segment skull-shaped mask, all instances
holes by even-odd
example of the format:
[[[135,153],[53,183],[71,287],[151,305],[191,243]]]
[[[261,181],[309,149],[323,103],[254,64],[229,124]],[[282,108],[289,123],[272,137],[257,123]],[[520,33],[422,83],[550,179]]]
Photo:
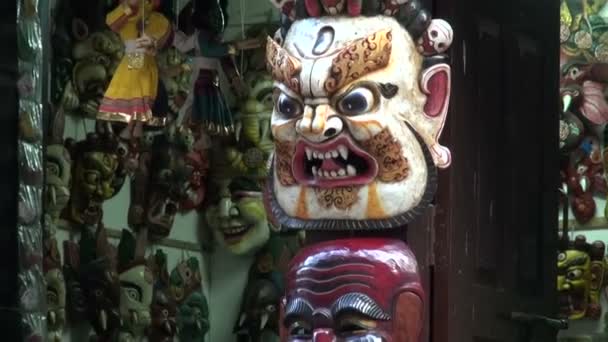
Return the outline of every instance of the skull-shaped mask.
[[[434,19],[427,30],[419,40],[419,45],[418,47],[419,51],[425,55],[432,55],[444,53],[450,46],[453,40],[453,32],[451,26],[445,21],[441,19]]]
[[[275,81],[275,108],[272,116],[271,127],[275,142],[275,153],[268,185],[269,210],[282,227],[288,229],[386,229],[406,225],[430,203],[436,189],[436,167],[445,168],[451,163],[450,151],[438,142],[446,117],[450,91],[450,69],[441,56],[427,56],[418,51],[417,42],[432,24],[429,14],[421,9],[417,0],[399,4],[394,16],[374,15],[379,13],[364,13],[370,16],[360,16],[363,10],[360,1],[348,1],[345,10],[350,16],[337,15],[318,6],[318,1],[298,1],[296,7],[302,2],[310,17],[297,18],[288,27],[282,47],[269,38],[267,48],[267,63]],[[447,32],[452,32],[447,22],[437,21],[434,26],[440,26]],[[444,41],[441,50],[445,51],[450,42]]]

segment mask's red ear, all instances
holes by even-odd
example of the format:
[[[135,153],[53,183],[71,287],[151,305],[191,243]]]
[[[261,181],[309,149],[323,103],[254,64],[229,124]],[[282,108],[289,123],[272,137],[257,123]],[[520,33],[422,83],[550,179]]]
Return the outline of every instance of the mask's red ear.
[[[421,298],[416,294],[412,292],[404,292],[399,295],[395,307],[395,313],[393,321],[394,337],[394,342],[416,342],[420,341],[420,337],[424,323],[424,304]]]
[[[447,168],[451,162],[451,158],[450,151],[445,147],[440,145],[438,141],[447,117],[451,91],[451,70],[449,65],[443,63],[434,65],[424,71],[421,80],[421,88],[427,97],[426,103],[424,107],[424,112],[427,119],[431,121],[433,136],[429,137],[433,141],[428,141],[436,165],[440,168]]]

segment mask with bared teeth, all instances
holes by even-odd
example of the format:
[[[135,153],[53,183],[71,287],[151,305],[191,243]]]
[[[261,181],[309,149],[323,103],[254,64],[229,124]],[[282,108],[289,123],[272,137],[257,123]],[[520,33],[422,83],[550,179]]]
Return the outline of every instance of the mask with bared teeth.
[[[188,186],[195,168],[188,164],[187,156],[192,150],[192,134],[189,129],[170,126],[163,132],[154,136],[148,149],[141,151],[138,166],[133,177],[131,187],[131,200],[128,219],[130,227],[137,231],[144,227],[148,227],[148,236],[152,241],[167,237],[172,229],[175,217],[180,208],[180,203],[185,203],[188,197]]]
[[[367,1],[295,1],[296,19],[283,15],[282,45],[269,38],[267,45],[267,64],[275,82],[274,96],[275,104],[270,125],[275,143],[275,152],[268,184],[268,207],[274,219],[285,229],[384,229],[404,226],[429,205],[436,189],[436,169],[448,167],[451,161],[449,150],[438,142],[446,117],[450,91],[450,68],[442,53],[450,46],[452,30],[447,22],[430,18],[417,1],[376,1],[380,6],[373,6]],[[437,37],[438,27],[443,34]]]

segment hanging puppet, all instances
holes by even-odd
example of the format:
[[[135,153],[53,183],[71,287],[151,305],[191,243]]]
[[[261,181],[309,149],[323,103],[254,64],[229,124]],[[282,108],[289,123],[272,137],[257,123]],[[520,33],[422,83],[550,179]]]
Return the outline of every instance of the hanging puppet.
[[[371,230],[401,229],[420,215],[431,202],[437,186],[437,168],[447,168],[451,161],[450,151],[439,143],[449,104],[451,75],[445,52],[452,42],[452,29],[448,23],[439,19],[433,20],[418,0],[363,1],[359,0],[288,0],[271,2],[282,9],[282,27],[267,45],[267,64],[275,82],[275,105],[271,121],[275,149],[265,195],[269,216],[285,230],[342,231],[347,238],[312,244],[300,251],[290,264],[280,321],[281,341],[387,340],[395,342],[420,341],[425,302],[415,257],[403,240],[364,237]]]
[[[171,42],[172,36],[172,28],[169,20],[156,10],[161,2],[157,0],[125,0],[106,16],[106,22],[111,29],[119,34],[125,46],[125,54],[114,74],[109,86],[99,107],[97,118],[104,121],[127,123],[128,127],[125,133],[126,137],[135,136],[140,136],[143,125],[152,126],[164,126],[166,122],[166,112],[159,112],[154,110],[155,102],[163,93],[159,93],[161,85],[157,63],[155,57],[158,51]]]
[[[235,67],[232,57],[239,51],[255,48],[261,46],[260,41],[255,39],[239,41],[232,43],[222,43],[221,38],[228,21],[226,8],[227,0],[217,0],[211,1],[193,0],[182,11],[179,17],[180,31],[176,33],[174,46],[184,53],[194,52],[193,67],[193,88],[185,105],[187,113],[185,122],[205,129],[210,134],[226,135],[234,131],[234,123],[232,114],[225,97],[220,88],[218,74],[222,69],[236,92],[241,92],[240,79]]]

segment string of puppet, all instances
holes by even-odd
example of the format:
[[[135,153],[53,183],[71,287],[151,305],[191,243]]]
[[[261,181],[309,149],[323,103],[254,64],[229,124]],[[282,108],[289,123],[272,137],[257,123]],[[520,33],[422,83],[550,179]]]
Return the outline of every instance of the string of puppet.
[[[241,37],[243,40],[246,39],[245,26],[245,4],[244,0],[240,0],[240,15]],[[243,75],[245,58],[245,54],[241,51],[240,58],[240,69],[239,71],[241,75]]]

